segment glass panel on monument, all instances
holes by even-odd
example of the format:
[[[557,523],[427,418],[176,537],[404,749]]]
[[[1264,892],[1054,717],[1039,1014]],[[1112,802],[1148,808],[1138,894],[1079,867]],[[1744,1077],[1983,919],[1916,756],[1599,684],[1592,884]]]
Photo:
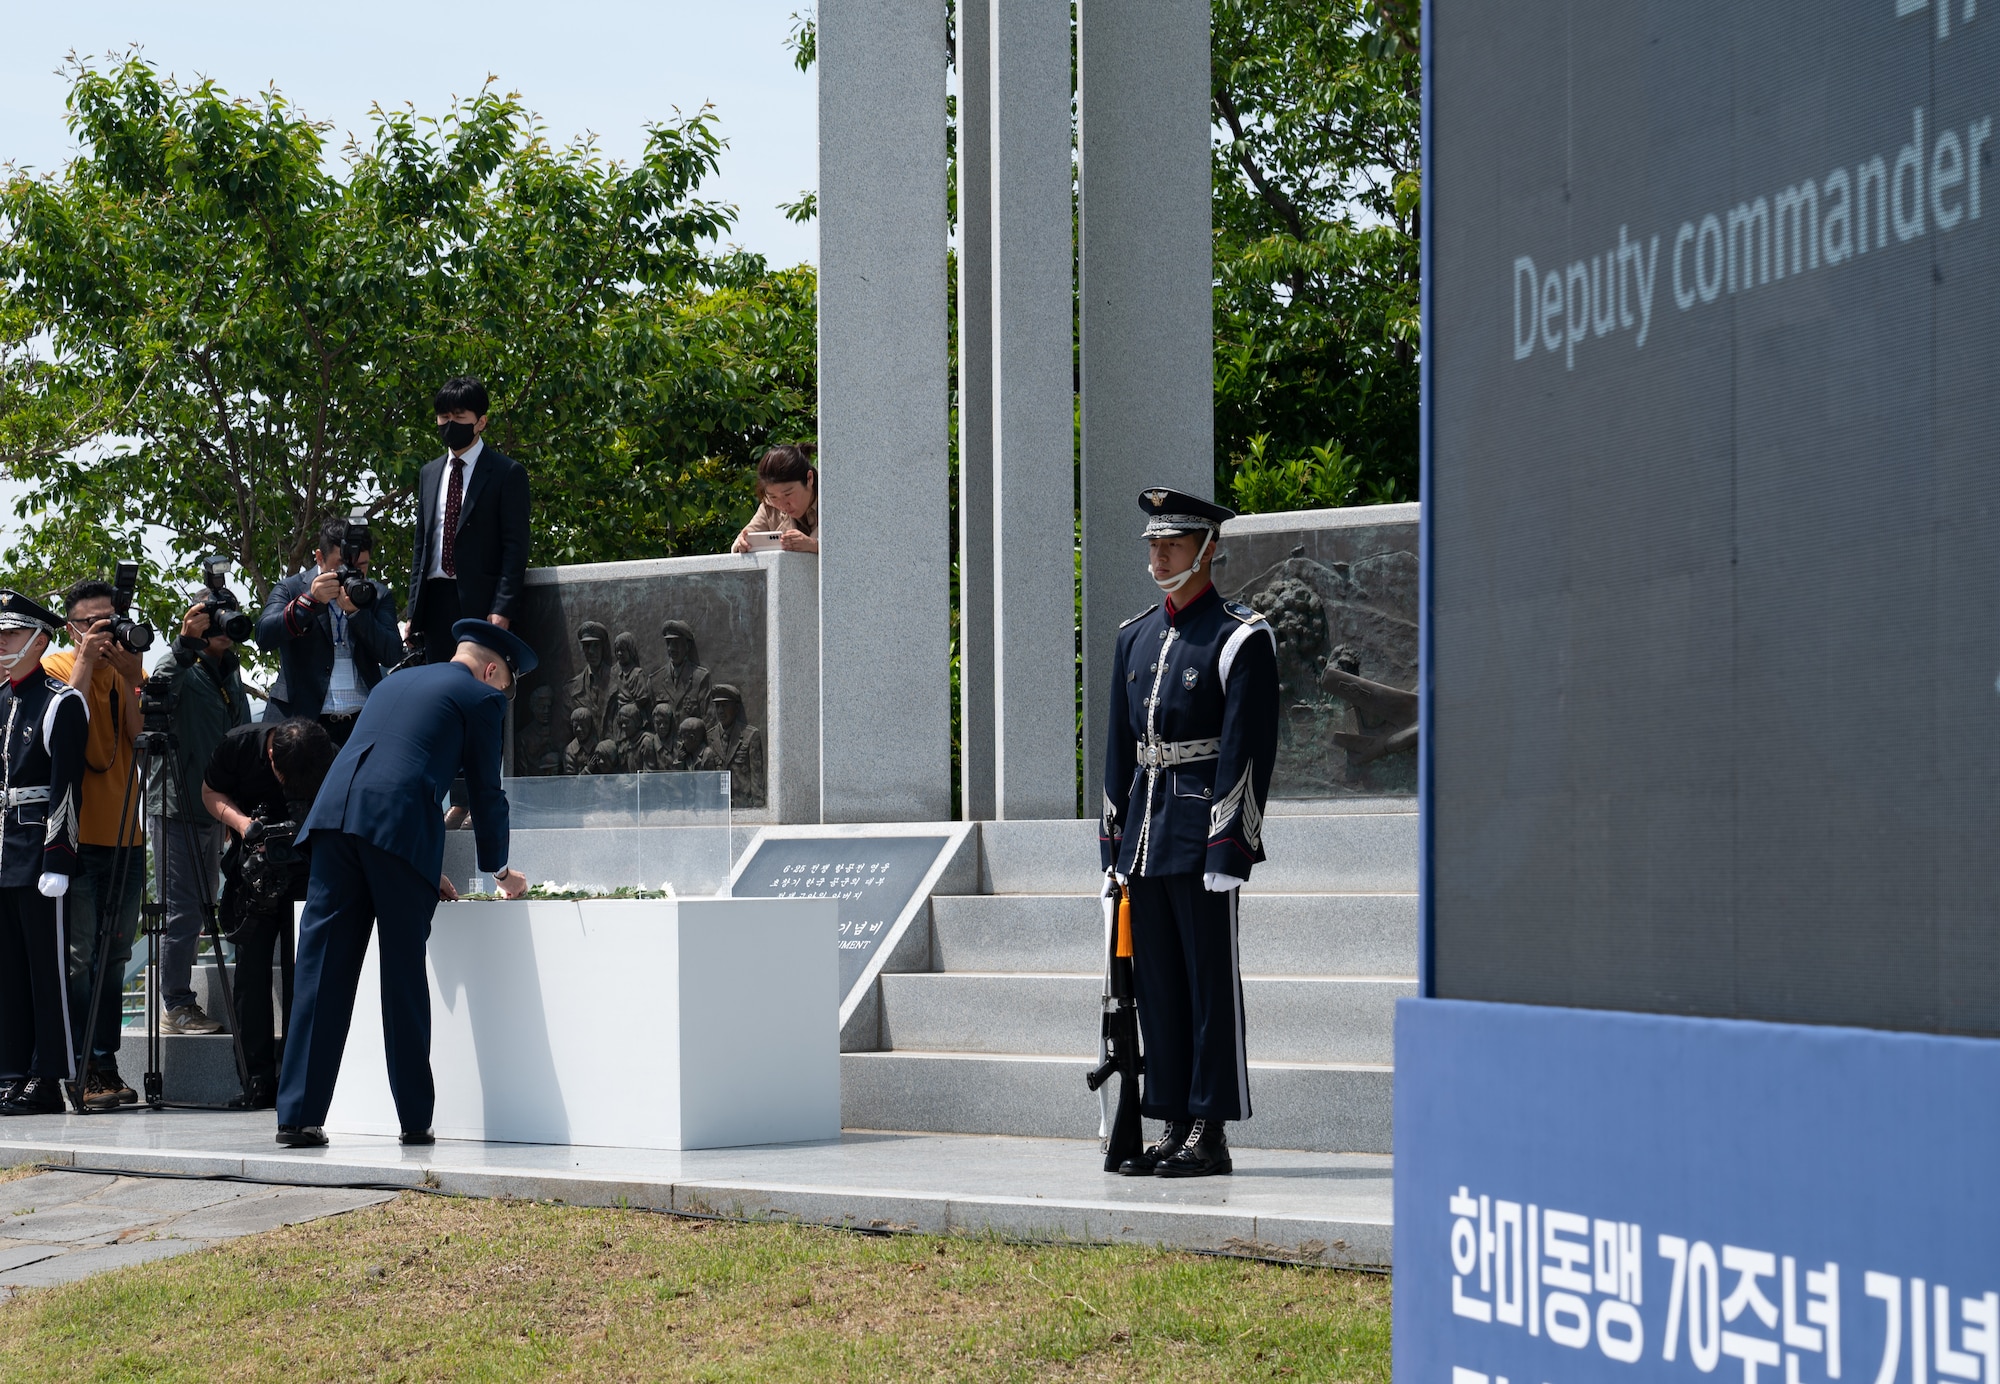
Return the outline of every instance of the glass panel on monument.
[[[727,883],[732,862],[729,773],[719,771],[511,778],[503,780],[510,807],[509,865],[525,873],[531,885],[602,894],[625,890],[658,891],[669,887],[676,896],[710,896]],[[469,824],[447,833],[444,872],[462,892],[491,892],[491,878],[477,869],[474,835]]]

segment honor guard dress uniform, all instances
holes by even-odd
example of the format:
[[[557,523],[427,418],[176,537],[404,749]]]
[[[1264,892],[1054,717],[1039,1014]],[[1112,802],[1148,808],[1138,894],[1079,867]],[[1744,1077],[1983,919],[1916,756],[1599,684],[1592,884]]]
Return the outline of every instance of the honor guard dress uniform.
[[[510,697],[453,661],[427,664],[387,678],[371,693],[298,832],[297,842],[311,845],[308,896],[299,920],[293,1003],[277,1092],[278,1141],[292,1147],[326,1144],[321,1127],[330,1107],[371,931],[376,933],[388,1078],[406,1144],[428,1144],[436,1092],[430,1066],[431,1002],[426,957],[444,853],[444,804],[456,778],[465,779],[480,871],[496,875],[506,868],[510,813],[502,782],[503,727]],[[502,657],[516,680],[537,667],[535,652],[521,638],[484,620],[464,619],[451,626],[454,639],[475,642]]]
[[[1167,1122],[1165,1138],[1119,1168],[1128,1175],[1192,1176],[1231,1171],[1222,1123],[1251,1116],[1237,937],[1237,891],[1264,857],[1261,830],[1279,731],[1275,634],[1259,613],[1207,587],[1179,607],[1173,602],[1184,576],[1166,583],[1167,600],[1125,622],[1116,638],[1100,832],[1102,867],[1126,887],[1130,905],[1134,982],[1144,1057],[1142,1114]],[[1146,539],[1202,533],[1198,567],[1233,511],[1173,490],[1142,491]]]
[[[75,1046],[67,1003],[66,891],[79,866],[79,812],[89,713],[81,693],[40,667],[41,649],[32,638],[0,681],[0,765],[4,765],[4,829],[0,829],[0,1114],[50,1113],[62,1110],[61,1081],[74,1077]],[[0,629],[31,629],[52,637],[62,620],[42,606],[10,590],[0,590]]]

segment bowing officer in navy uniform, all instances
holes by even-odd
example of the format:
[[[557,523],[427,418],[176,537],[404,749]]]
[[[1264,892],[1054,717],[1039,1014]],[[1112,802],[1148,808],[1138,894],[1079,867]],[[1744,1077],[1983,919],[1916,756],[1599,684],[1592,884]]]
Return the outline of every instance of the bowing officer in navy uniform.
[[[536,668],[536,655],[521,638],[484,620],[463,619],[453,625],[457,651],[449,662],[428,664],[387,677],[372,692],[297,835],[311,855],[308,897],[300,920],[293,1009],[277,1094],[278,1143],[293,1147],[324,1145],[323,1125],[337,1078],[371,926],[377,930],[383,1024],[389,1079],[405,1144],[430,1144],[435,1092],[429,1061],[431,1016],[425,949],[436,905],[457,895],[440,873],[444,846],[443,805],[455,778],[464,778],[473,821],[478,864],[510,899],[526,892],[526,877],[507,867],[509,809],[501,783],[504,723],[515,680]]]
[[[1251,1116],[1238,948],[1238,892],[1264,854],[1260,830],[1277,747],[1279,709],[1275,635],[1258,611],[1221,597],[1210,581],[1215,542],[1231,510],[1171,489],[1142,491],[1151,574],[1166,600],[1125,622],[1115,643],[1100,839],[1102,865],[1126,890],[1130,905],[1135,994],[1144,1053],[1142,1115],[1166,1122],[1164,1137],[1119,1167],[1124,1175],[1201,1176],[1232,1172],[1224,1122]]]
[[[61,1082],[75,1077],[75,1045],[68,1007],[66,894],[72,876],[79,871],[79,813],[89,714],[83,696],[67,683],[44,672],[40,661],[63,618],[11,590],[0,589],[0,780],[4,780],[4,824],[0,826],[0,1115],[55,1113],[63,1109]],[[80,919],[76,926],[94,926],[95,919]]]

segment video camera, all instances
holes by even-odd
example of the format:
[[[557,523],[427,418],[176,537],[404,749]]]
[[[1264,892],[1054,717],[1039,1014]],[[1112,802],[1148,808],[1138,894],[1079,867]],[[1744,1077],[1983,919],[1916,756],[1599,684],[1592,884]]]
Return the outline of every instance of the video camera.
[[[143,732],[149,736],[168,736],[173,732],[172,705],[175,692],[175,677],[173,672],[163,668],[150,674],[142,684],[140,700]],[[157,748],[164,749],[164,742]],[[155,748],[149,745],[148,750]]]
[[[357,565],[360,553],[365,550],[372,551],[372,535],[365,513],[357,510],[348,520],[341,552],[342,560],[337,572],[348,601],[358,608],[366,608],[376,601],[377,590],[373,582]]]
[[[111,632],[114,642],[131,653],[142,654],[152,647],[157,633],[150,624],[132,619],[130,614],[138,580],[139,564],[135,561],[123,561],[116,564],[114,587],[114,613],[111,619]]]
[[[207,636],[220,634],[237,643],[244,643],[255,637],[255,621],[245,613],[239,599],[226,585],[231,559],[219,554],[204,558],[201,563],[202,578],[209,595],[199,605],[208,617]]]
[[[234,850],[235,916],[224,936],[231,940],[249,924],[275,913],[283,913],[289,903],[306,898],[308,879],[308,856],[295,842],[300,825],[293,820],[273,822],[257,817]]]

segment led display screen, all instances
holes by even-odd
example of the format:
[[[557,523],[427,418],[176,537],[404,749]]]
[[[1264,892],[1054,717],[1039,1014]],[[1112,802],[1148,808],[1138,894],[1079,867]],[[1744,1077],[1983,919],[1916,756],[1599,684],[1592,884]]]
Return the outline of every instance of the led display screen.
[[[1448,997],[1965,1033],[2000,1034],[2000,167],[2000,0],[1758,0],[1755,4],[1432,0],[1430,180],[1431,896],[1433,991]]]

